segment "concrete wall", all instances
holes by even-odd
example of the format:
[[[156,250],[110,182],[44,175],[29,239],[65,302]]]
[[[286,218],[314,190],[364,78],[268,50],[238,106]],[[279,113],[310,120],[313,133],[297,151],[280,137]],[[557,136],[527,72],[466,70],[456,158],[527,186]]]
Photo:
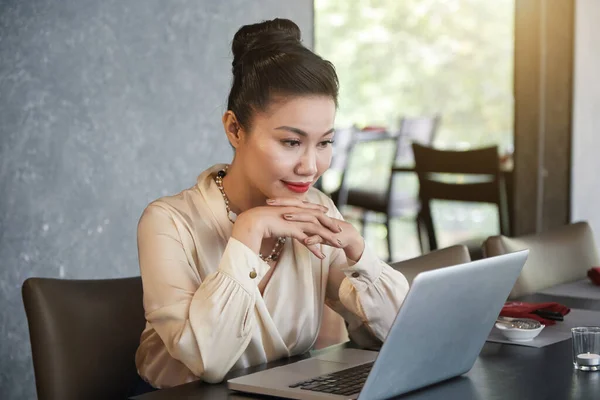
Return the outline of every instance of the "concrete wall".
[[[28,277],[101,278],[137,275],[136,224],[143,207],[154,198],[192,186],[197,175],[210,164],[230,161],[231,153],[220,123],[230,83],[230,43],[235,31],[242,25],[281,15],[295,20],[303,30],[305,42],[312,45],[313,4],[310,0],[215,1],[109,0],[40,0],[34,1],[0,0],[0,305],[0,399],[24,399],[36,397],[27,327],[20,292],[21,283]]]
[[[594,0],[576,0],[575,34],[574,93],[573,128],[572,159],[571,219],[575,221],[586,220],[590,223],[595,233],[596,244],[600,247],[600,96],[600,48],[598,42],[600,35],[600,1]]]

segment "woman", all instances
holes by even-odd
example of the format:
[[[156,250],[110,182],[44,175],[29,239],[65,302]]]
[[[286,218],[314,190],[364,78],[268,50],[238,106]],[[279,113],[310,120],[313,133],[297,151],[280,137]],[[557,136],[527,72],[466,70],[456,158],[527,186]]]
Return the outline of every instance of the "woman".
[[[176,195],[159,199],[148,206],[140,219],[138,230],[138,247],[147,323],[135,358],[140,376],[155,388],[169,387],[200,379],[209,382],[221,382],[228,371],[306,352],[315,343],[325,303],[346,319],[350,338],[367,346],[384,339],[408,290],[408,283],[402,275],[375,257],[355,228],[344,220],[330,199],[312,186],[330,165],[338,90],[338,80],[333,66],[304,47],[300,41],[300,29],[290,20],[276,19],[240,28],[233,40],[233,83],[222,123],[235,154],[231,164],[211,167],[199,176],[196,185]]]

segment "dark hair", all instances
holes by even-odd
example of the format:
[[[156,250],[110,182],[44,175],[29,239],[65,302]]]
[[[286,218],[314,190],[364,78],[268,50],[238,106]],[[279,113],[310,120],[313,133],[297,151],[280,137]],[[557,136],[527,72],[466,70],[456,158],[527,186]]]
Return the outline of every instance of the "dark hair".
[[[274,19],[241,27],[235,34],[232,44],[232,50],[234,58],[232,63],[233,77],[232,87],[228,99],[228,109],[234,113],[239,123],[246,129],[250,129],[253,113],[265,111],[276,97],[283,97],[299,95],[321,95],[330,96],[337,106],[338,89],[339,83],[333,64],[307,49],[301,42],[301,33],[299,27],[289,19]]]

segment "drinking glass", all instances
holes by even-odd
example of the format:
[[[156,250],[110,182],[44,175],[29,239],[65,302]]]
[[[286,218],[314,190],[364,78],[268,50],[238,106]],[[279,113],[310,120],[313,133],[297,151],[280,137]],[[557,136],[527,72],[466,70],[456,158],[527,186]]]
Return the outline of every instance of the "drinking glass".
[[[571,329],[572,333],[573,357],[573,362],[574,368],[584,371],[600,371],[600,327],[593,327],[576,327]]]

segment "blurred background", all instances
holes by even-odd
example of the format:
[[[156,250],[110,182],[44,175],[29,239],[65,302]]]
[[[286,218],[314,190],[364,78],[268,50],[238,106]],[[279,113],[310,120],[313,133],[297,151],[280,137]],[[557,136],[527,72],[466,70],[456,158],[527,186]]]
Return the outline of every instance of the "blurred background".
[[[415,0],[401,1],[387,0],[359,1],[315,0],[315,50],[335,65],[340,81],[340,105],[336,120],[339,128],[353,126],[382,126],[393,132],[398,130],[401,118],[441,114],[441,120],[431,144],[446,149],[465,149],[497,144],[502,152],[511,154],[513,150],[513,115],[514,21],[515,7],[514,0],[502,0],[494,2],[466,0],[445,1]],[[499,231],[497,210],[493,205],[468,203],[455,204],[439,201],[433,207],[440,248],[475,234],[481,236]],[[386,157],[376,157],[378,146],[365,146],[358,150],[348,173],[351,187],[369,185],[381,188],[387,183],[387,177],[380,172],[385,166]],[[421,254],[413,221],[392,221],[397,239],[392,259],[400,260]],[[372,224],[366,236],[371,246],[376,248],[382,257],[387,257],[385,248],[386,228],[381,224]],[[394,189],[415,197],[419,188],[416,175],[397,174]],[[332,171],[324,177],[325,190],[334,191],[339,183],[339,173]]]

